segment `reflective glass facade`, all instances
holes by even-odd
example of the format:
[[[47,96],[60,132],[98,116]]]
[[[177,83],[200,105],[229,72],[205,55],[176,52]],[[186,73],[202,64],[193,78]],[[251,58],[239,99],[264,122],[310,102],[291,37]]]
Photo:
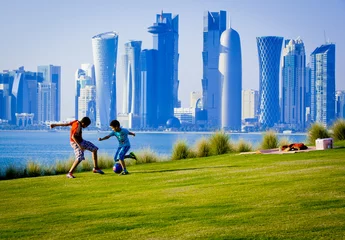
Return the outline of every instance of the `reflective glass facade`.
[[[335,44],[326,44],[319,47],[314,50],[311,55],[311,61],[310,65],[311,71],[311,121],[320,123],[326,126],[331,125],[335,118]]]
[[[139,115],[140,111],[140,107],[141,91],[140,92],[141,84],[140,59],[141,47],[142,41],[130,41],[125,44],[125,54],[123,57],[124,74],[125,74],[124,78],[123,93],[123,113],[132,113],[135,115]]]
[[[157,50],[157,64],[156,68],[157,74],[157,89],[156,93],[157,97],[157,121],[158,125],[166,125],[166,121],[172,117],[174,113],[174,107],[179,105],[178,96],[178,89],[179,85],[178,74],[178,64],[179,56],[178,49],[179,27],[179,16],[177,15],[173,17],[171,13],[165,13],[156,14],[156,22],[148,28],[148,31],[153,34],[153,48]]]
[[[109,123],[114,119],[116,119],[117,112],[116,107],[116,68],[117,60],[118,38],[118,34],[115,32],[107,32],[95,36],[92,38],[93,58],[95,67],[96,87],[96,127],[103,129],[109,129]]]
[[[281,111],[281,119],[282,123],[289,124],[293,130],[304,130],[305,123],[306,91],[306,61],[304,43],[300,38],[295,40],[285,40],[285,46],[283,50],[282,71],[282,88]]]
[[[280,115],[279,114],[279,77],[280,61],[283,38],[275,36],[265,36],[263,37],[256,37],[257,43],[259,66],[259,100],[260,104],[259,111],[259,123],[262,130],[272,127],[279,122]]]
[[[204,13],[203,34],[203,50],[202,54],[203,66],[203,76],[202,80],[203,100],[203,107],[207,110],[208,118],[208,126],[220,127],[221,113],[221,88],[219,72],[218,67],[219,62],[220,44],[220,39],[221,35],[226,28],[226,11],[214,12],[210,12],[208,11]]]

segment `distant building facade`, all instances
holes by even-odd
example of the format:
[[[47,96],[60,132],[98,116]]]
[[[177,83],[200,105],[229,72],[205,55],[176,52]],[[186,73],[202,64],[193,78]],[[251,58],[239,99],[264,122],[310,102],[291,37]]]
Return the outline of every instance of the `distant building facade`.
[[[305,130],[306,102],[306,60],[304,43],[301,39],[297,38],[296,40],[285,40],[283,52],[282,67],[282,88],[281,111],[281,122],[288,125],[295,130]]]
[[[45,89],[50,83],[51,85],[50,90],[55,92],[51,94],[53,95],[55,99],[53,99],[50,103],[51,108],[46,108],[46,110],[51,111],[53,112],[49,113],[39,113],[40,116],[48,116],[53,117],[53,119],[49,119],[49,121],[60,121],[61,115],[61,68],[60,66],[48,65],[41,65],[43,66],[38,66],[37,71],[42,77],[44,83],[44,87],[43,85],[38,89]],[[45,94],[38,92],[39,96],[45,96]],[[45,119],[45,117],[44,117],[40,119]],[[46,100],[43,101],[46,102]]]
[[[283,38],[275,36],[266,36],[262,37],[256,37],[259,61],[259,100],[260,104],[259,111],[259,124],[261,129],[265,130],[272,127],[279,122],[280,117],[279,98],[279,83],[280,61]]]
[[[242,120],[244,120],[248,118],[256,118],[258,115],[259,97],[259,92],[256,90],[248,89],[250,90],[242,90]]]
[[[116,103],[116,70],[117,60],[118,38],[118,34],[115,32],[106,32],[92,37],[92,41],[93,57],[95,67],[96,87],[96,127],[101,129],[108,128],[111,120],[116,119],[117,114]]]
[[[80,69],[77,70],[75,74],[75,80],[76,78],[75,85],[76,92],[75,99],[75,118],[80,119],[86,116],[90,118],[92,127],[96,122],[96,96],[95,75],[94,64],[82,64]]]
[[[204,15],[203,32],[203,50],[202,54],[203,68],[202,89],[203,97],[203,106],[206,111],[207,109],[207,125],[214,127],[220,127],[221,123],[221,86],[218,66],[219,62],[220,45],[220,41],[221,35],[226,28],[226,11],[214,12],[205,11]]]
[[[338,90],[337,92],[336,90],[336,118],[341,118],[345,119],[345,92],[343,89],[342,91]]]
[[[157,50],[157,63],[156,61],[157,80],[156,85],[157,89],[156,93],[157,97],[157,123],[161,126],[166,125],[166,121],[172,117],[174,113],[174,107],[179,105],[178,96],[178,89],[179,85],[178,74],[178,66],[179,56],[178,49],[179,27],[179,16],[177,15],[173,17],[171,13],[165,13],[156,14],[156,22],[148,28],[148,32],[153,34],[153,48]]]
[[[335,44],[328,43],[316,48],[310,55],[311,81],[311,121],[320,123],[326,126],[330,126],[335,119]]]
[[[220,75],[221,87],[221,128],[225,130],[240,131],[241,129],[241,105],[242,83],[242,65],[241,48],[240,37],[237,31],[231,28],[229,28],[222,33],[220,41],[219,71]]]
[[[141,94],[141,80],[140,61],[141,47],[142,41],[130,41],[125,44],[125,53],[123,56],[124,75],[123,94],[123,113],[125,114],[132,113],[137,116],[140,114]]]

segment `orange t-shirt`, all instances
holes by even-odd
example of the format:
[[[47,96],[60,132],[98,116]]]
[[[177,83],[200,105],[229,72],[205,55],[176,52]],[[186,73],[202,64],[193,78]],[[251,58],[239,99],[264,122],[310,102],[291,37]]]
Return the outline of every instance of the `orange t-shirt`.
[[[82,140],[82,129],[81,125],[78,120],[73,120],[75,121],[70,122],[71,127],[70,136],[70,140],[71,142],[75,142],[72,137],[73,136],[78,140],[81,142]]]

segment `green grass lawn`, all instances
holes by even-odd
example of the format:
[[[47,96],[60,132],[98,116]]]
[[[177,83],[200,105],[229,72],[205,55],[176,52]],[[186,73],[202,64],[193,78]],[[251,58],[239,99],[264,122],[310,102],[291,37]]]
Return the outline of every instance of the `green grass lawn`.
[[[76,173],[76,179],[67,179],[65,175],[7,180],[0,181],[1,200],[0,205],[0,239],[344,239],[345,233],[345,148],[324,151],[279,155],[237,155],[231,154],[205,158],[198,158],[160,163],[142,164],[129,167],[130,175],[118,176],[109,169],[105,169],[105,175],[94,174],[90,172]]]

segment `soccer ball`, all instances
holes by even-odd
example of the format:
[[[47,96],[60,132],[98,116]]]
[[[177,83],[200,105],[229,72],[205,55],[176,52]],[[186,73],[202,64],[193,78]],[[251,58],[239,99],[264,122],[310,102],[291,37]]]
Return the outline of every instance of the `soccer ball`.
[[[113,171],[118,174],[121,173],[123,169],[122,168],[121,164],[120,163],[116,163],[113,167]]]

